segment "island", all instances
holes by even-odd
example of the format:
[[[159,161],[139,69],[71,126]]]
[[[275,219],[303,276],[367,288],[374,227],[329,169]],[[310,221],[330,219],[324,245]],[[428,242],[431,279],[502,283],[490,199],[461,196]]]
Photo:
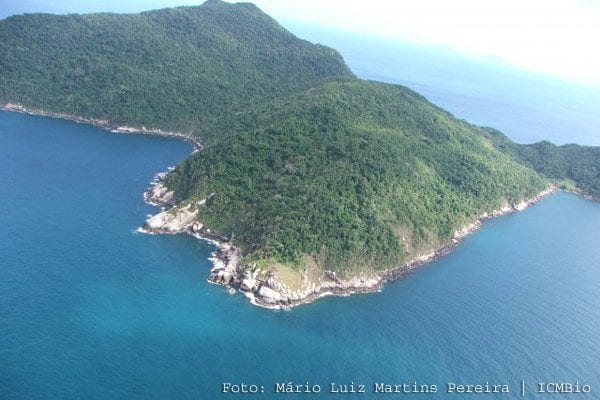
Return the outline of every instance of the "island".
[[[0,20],[0,103],[2,109],[66,118],[123,133],[137,132],[181,137],[192,142],[196,151],[173,170],[158,174],[145,200],[164,209],[147,220],[141,230],[149,233],[190,234],[215,244],[214,267],[207,274],[210,282],[243,292],[254,304],[270,308],[288,308],[329,295],[343,295],[381,290],[386,281],[400,278],[418,266],[446,253],[485,219],[524,209],[559,187],[598,199],[600,195],[600,148],[575,145],[558,146],[547,142],[526,145],[514,143],[495,129],[476,126],[459,119],[406,87],[356,78],[336,50],[299,39],[252,4],[210,0],[199,6],[173,8],[134,14],[97,14],[75,15],[28,14]]]

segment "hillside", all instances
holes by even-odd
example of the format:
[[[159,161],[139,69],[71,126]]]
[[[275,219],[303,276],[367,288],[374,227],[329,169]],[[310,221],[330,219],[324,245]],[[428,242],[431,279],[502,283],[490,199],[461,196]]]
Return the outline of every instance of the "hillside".
[[[229,283],[282,305],[317,297],[322,293],[348,293],[378,286],[387,276],[384,271],[396,270],[452,244],[481,217],[520,208],[553,182],[596,195],[600,194],[600,149],[573,145],[557,147],[551,144],[518,145],[492,129],[477,127],[456,118],[405,87],[356,79],[336,51],[298,39],[250,3],[232,4],[211,0],[200,6],[175,8],[128,15],[104,14],[56,16],[37,13],[0,20],[0,103],[19,103],[26,107],[107,120],[114,123],[181,131],[202,137],[205,147],[183,162],[148,193],[149,200],[176,206],[149,219],[146,229],[158,232],[188,232],[218,241],[227,270],[213,271],[214,282]]]
[[[308,256],[322,268],[339,271],[358,268],[383,269],[399,265],[412,257],[448,242],[456,230],[474,220],[477,215],[534,196],[548,185],[535,173],[494,148],[476,128],[457,120],[419,95],[403,87],[374,82],[347,80],[327,83],[281,101],[271,102],[240,114],[232,132],[188,159],[169,175],[165,183],[181,201],[200,200],[214,194],[200,210],[199,219],[210,227],[235,238],[249,260],[269,260],[282,263],[301,264]]]
[[[553,180],[567,189],[579,191],[600,199],[600,147],[584,146],[573,144],[558,146],[546,141],[525,145],[517,144],[511,141],[502,133],[492,129],[486,129],[485,133],[496,145],[500,150],[511,155],[522,163],[534,169],[543,175]]]
[[[213,125],[230,120],[244,107],[308,88],[332,77],[353,76],[336,50],[298,39],[252,4],[244,3],[234,5],[219,1],[210,1],[200,6],[166,9],[135,14],[97,14],[60,16],[45,14],[32,14],[11,17],[0,22],[0,103],[15,102],[28,107],[110,121],[114,123],[192,132],[207,137],[214,133]]]

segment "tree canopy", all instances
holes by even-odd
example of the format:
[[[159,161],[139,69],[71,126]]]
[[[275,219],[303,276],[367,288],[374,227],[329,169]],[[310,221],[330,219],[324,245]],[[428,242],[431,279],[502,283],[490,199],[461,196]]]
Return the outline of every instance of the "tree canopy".
[[[46,14],[16,16],[0,21],[0,103],[15,102],[27,107],[109,121],[113,123],[178,131],[203,137],[207,146],[176,167],[165,182],[181,202],[197,205],[200,200],[208,199],[199,209],[199,219],[211,229],[230,235],[249,261],[275,262],[298,266],[310,259],[322,268],[339,271],[354,269],[380,269],[398,265],[408,258],[448,242],[456,231],[481,214],[535,195],[554,181],[600,196],[600,149],[573,145],[558,147],[548,142],[518,146],[497,131],[476,127],[456,118],[405,87],[356,79],[335,50],[298,39],[253,5],[211,0],[198,7],[183,7],[133,14],[99,14],[58,16]]]

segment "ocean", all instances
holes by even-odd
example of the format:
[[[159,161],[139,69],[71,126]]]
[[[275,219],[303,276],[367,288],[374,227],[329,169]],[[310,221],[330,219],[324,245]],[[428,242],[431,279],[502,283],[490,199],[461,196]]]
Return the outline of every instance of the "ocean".
[[[417,45],[333,30],[313,25],[309,26],[285,19],[283,25],[299,37],[338,49],[354,73],[362,78],[404,85],[423,95],[435,104],[451,112],[457,117],[479,125],[494,127],[518,143],[530,143],[547,140],[559,145],[570,143],[600,146],[600,88],[591,88],[520,70],[494,59],[474,58],[462,55],[448,48]]]
[[[205,399],[230,398],[298,399],[313,398],[490,398],[519,399],[523,388],[528,399],[559,397],[536,392],[562,382],[592,393],[577,396],[594,399],[600,390],[600,245],[600,205],[569,193],[556,193],[527,210],[490,221],[447,256],[412,273],[407,279],[391,283],[380,293],[326,299],[288,311],[274,312],[252,306],[242,296],[207,283],[212,246],[185,235],[155,236],[135,232],[156,209],[144,203],[142,196],[154,174],[178,163],[192,151],[188,143],[168,138],[110,133],[100,128],[49,118],[0,111],[0,399]],[[482,385],[482,389],[508,389],[510,393],[497,395],[447,393],[460,385]],[[431,393],[374,393],[388,385]],[[515,128],[528,113],[519,109],[518,118],[503,122]],[[329,393],[333,390],[360,390],[364,384],[366,393]],[[276,393],[290,388],[317,393]],[[546,123],[529,113],[529,124]],[[260,393],[243,395],[230,392],[245,389]],[[447,101],[462,97],[449,91]]]

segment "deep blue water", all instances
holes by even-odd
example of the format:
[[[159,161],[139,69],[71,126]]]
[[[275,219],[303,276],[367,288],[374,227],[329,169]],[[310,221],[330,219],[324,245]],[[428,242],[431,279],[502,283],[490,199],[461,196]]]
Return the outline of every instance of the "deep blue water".
[[[0,399],[208,399],[237,397],[219,394],[222,382],[246,382],[265,386],[264,398],[329,398],[325,395],[273,395],[274,383],[320,384],[325,393],[330,382],[366,384],[370,393],[374,382],[436,384],[443,393],[447,382],[510,384],[511,394],[503,398],[518,398],[520,380],[526,380],[527,398],[537,398],[534,393],[537,382],[562,381],[588,383],[597,394],[600,390],[600,245],[600,205],[570,194],[558,193],[526,211],[489,222],[447,257],[415,272],[406,280],[389,284],[382,293],[327,299],[287,312],[273,312],[251,306],[244,298],[206,283],[211,247],[188,236],[151,236],[134,232],[153,209],[144,203],[141,195],[154,173],[178,162],[190,152],[188,144],[163,138],[112,134],[97,128],[54,119],[0,112]],[[430,398],[459,398],[441,393]],[[358,398],[382,398],[368,393]],[[407,395],[384,398],[412,398]]]

